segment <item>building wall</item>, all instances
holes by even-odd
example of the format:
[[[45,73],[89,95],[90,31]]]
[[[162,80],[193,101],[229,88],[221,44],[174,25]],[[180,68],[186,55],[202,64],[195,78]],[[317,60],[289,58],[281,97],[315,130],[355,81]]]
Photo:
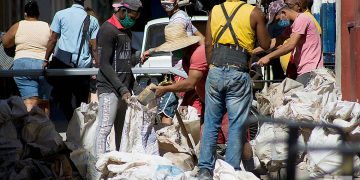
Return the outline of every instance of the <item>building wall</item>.
[[[323,30],[322,39],[323,48],[324,62],[327,63],[334,63],[335,61],[335,55],[336,33],[336,1],[334,0],[314,0],[313,2],[312,11],[315,17],[320,24]]]
[[[1,0],[0,3],[0,31],[6,31],[9,27],[10,29],[11,25],[18,21],[23,19],[24,18],[23,11],[24,4],[28,1],[24,0]],[[51,23],[52,18],[57,11],[65,8],[71,5],[72,1],[73,0],[37,0],[39,6],[40,14],[40,20],[47,21],[45,22]]]
[[[358,83],[360,80],[360,71],[357,70],[360,68],[360,44],[358,43],[360,40],[360,4],[359,0],[347,0],[345,1],[341,1],[341,49],[341,87],[344,100],[354,101],[358,101],[360,98],[360,83]]]
[[[341,51],[342,53],[341,46],[341,40],[342,42],[341,36],[342,32],[341,23],[341,1],[337,1],[339,2],[336,2],[336,40],[335,59],[335,71],[337,86],[340,87],[341,87],[341,64],[342,60]]]

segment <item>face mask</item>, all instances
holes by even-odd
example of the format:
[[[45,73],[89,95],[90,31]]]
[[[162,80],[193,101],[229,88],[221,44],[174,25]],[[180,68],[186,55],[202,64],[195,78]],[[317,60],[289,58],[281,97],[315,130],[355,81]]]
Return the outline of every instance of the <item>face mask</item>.
[[[286,27],[290,26],[290,21],[288,20],[280,20],[278,23],[279,26],[282,27]]]
[[[170,11],[174,10],[175,6],[176,6],[176,2],[161,2],[162,5],[166,12],[170,12]]]
[[[120,20],[121,25],[125,28],[128,29],[132,27],[135,23],[136,21],[130,18],[129,18],[127,10],[126,9],[125,18],[122,20]]]

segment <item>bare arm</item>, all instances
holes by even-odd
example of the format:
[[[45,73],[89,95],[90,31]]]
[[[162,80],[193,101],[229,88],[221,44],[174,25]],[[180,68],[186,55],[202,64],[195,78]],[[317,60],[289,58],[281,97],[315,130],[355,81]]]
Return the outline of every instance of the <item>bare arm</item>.
[[[289,41],[283,45],[281,46],[276,50],[262,58],[257,62],[258,65],[263,66],[267,64],[273,59],[277,58],[290,52],[295,48],[299,41],[302,35],[295,33],[293,33],[290,37]]]
[[[45,60],[49,60],[50,56],[53,52],[55,47],[58,40],[59,34],[53,31],[51,31],[51,35],[48,41],[47,46],[45,57]]]
[[[92,39],[88,42],[90,42],[90,46],[91,54],[93,58],[95,61],[95,66],[97,67],[99,64],[99,60],[98,56],[97,51],[96,39]]]
[[[199,83],[203,76],[203,73],[200,71],[196,70],[192,70],[190,69],[188,78],[184,80],[176,82],[176,83],[171,85],[165,86],[158,86],[153,89],[156,89],[156,95],[159,97],[163,96],[166,92],[187,92],[195,89],[196,84]]]
[[[286,43],[280,47],[276,50],[269,54],[267,56],[271,59],[277,58],[283,55],[285,55],[293,50],[296,46],[300,40],[301,36],[300,34],[294,33],[293,33],[287,43]]]
[[[262,49],[264,48],[258,47],[253,50],[253,54],[258,54],[264,52],[270,53],[272,51],[276,48],[277,48],[282,45],[287,38],[288,37],[286,37],[282,35],[281,35],[277,37],[272,39],[271,40],[270,48],[267,50]]]
[[[262,49],[266,50],[270,48],[271,40],[266,27],[265,20],[265,16],[263,12],[257,7],[255,7],[251,14],[250,19],[251,26],[254,31],[255,31],[256,35],[259,45]]]
[[[211,62],[213,46],[212,47],[212,42],[211,25],[211,11],[209,14],[208,20],[206,26],[205,43],[205,47],[206,57],[208,65],[212,64],[209,62]]]
[[[20,23],[17,23],[12,26],[11,27],[2,38],[3,44],[3,45],[5,48],[9,48],[15,45],[15,37],[19,24]]]
[[[199,42],[200,46],[201,45],[205,44],[205,38],[203,34],[199,31],[197,31],[193,34],[196,36],[199,36],[201,38]]]

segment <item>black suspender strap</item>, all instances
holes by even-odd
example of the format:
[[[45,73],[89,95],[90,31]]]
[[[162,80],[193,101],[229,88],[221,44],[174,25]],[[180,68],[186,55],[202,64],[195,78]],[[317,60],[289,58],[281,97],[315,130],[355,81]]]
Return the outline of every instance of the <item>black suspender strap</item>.
[[[242,6],[247,3],[243,3],[238,6],[231,15],[230,18],[225,8],[224,3],[222,3],[221,6],[223,12],[227,22],[226,23],[217,36],[215,40],[215,44],[216,42],[217,44],[221,37],[227,29],[228,27],[230,31],[233,38],[234,42],[237,46],[240,46],[238,41],[234,30],[231,24],[231,22],[234,17],[240,8]]]
[[[90,23],[90,17],[88,14],[85,19],[84,18],[82,33],[82,37],[79,49],[77,60],[75,66],[76,67],[78,67],[78,65],[81,54],[82,49],[85,42],[86,37],[89,29]]]

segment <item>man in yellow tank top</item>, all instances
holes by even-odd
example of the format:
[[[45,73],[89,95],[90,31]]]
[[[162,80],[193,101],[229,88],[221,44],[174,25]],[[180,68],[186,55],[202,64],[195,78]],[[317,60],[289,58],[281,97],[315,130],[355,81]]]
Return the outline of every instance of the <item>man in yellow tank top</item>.
[[[263,49],[268,49],[270,46],[270,38],[266,29],[265,21],[265,17],[259,8],[253,6],[239,0],[229,0],[219,5],[214,6],[208,20],[205,40],[207,61],[210,67],[205,86],[205,115],[200,152],[199,166],[200,170],[198,174],[198,179],[212,179],[212,174],[215,163],[216,142],[223,115],[227,110],[229,118],[228,144],[225,156],[225,161],[234,167],[234,169],[239,170],[243,143],[244,123],[247,119],[252,101],[251,80],[248,73],[249,69],[249,57],[253,50],[256,38]]]

